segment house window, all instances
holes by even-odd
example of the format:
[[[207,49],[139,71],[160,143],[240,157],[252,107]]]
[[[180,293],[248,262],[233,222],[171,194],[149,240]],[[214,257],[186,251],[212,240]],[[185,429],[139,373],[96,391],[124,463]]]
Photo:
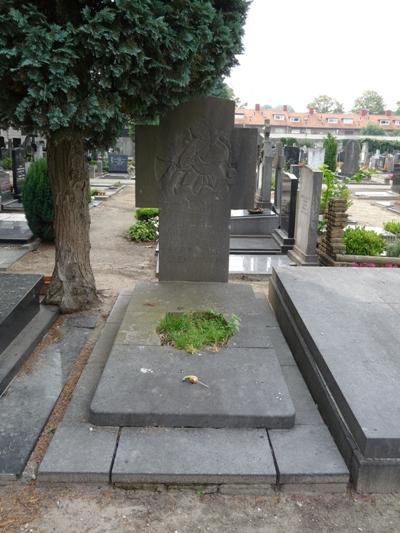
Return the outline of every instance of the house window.
[[[390,125],[390,120],[382,119],[378,122],[380,122],[380,125]]]
[[[400,126],[400,120],[395,120],[394,122],[396,126]]]
[[[351,118],[343,118],[343,124],[351,124],[353,123],[353,119]]]
[[[235,113],[235,119],[238,120],[243,120],[244,118],[244,113]]]
[[[338,123],[338,119],[336,118],[327,118],[327,122],[331,124],[335,124]]]
[[[291,122],[296,122],[296,123],[300,122],[300,118],[298,117],[290,117],[289,120]]]
[[[272,116],[274,117],[273,118],[276,120],[285,120],[285,115],[280,114],[276,114]]]

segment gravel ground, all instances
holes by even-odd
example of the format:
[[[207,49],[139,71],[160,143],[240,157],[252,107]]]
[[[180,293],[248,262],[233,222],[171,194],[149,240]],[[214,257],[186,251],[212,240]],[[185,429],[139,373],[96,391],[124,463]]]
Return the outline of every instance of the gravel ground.
[[[35,481],[22,481],[0,488],[0,532],[26,531],[39,532],[106,532],[110,531],[140,533],[148,531],[156,533],[229,532],[303,533],[330,532],[400,533],[400,495],[378,495],[362,496],[349,492],[344,495],[272,494],[268,496],[225,496],[187,489],[183,491],[128,491],[106,487],[76,485],[62,486],[37,485]],[[98,288],[102,297],[101,314],[106,316],[120,289],[131,286],[137,280],[155,280],[154,246],[134,244],[126,240],[125,233],[133,221],[134,197],[134,185],[128,185],[125,189],[91,212],[92,218],[91,238],[92,244],[92,262]],[[51,274],[54,258],[52,247],[41,245],[38,251],[30,253],[12,267],[12,271]],[[352,218],[363,224],[380,225],[382,220],[391,220],[399,217],[371,204],[367,201],[356,200],[351,209]],[[90,351],[90,346],[81,355],[49,423],[53,431],[60,418]],[[36,463],[44,453],[50,439],[46,429],[29,463]],[[266,283],[253,284],[257,290],[266,290]]]

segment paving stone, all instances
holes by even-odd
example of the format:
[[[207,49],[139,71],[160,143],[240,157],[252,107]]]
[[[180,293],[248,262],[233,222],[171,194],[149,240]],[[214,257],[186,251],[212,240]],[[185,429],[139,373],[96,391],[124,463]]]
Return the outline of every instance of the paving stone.
[[[72,426],[64,425],[57,430],[38,472],[38,481],[69,482],[78,482],[82,483],[101,482],[108,483],[119,429],[117,428],[94,427],[89,424],[80,424]]]
[[[277,463],[280,484],[301,483],[349,483],[349,472],[326,426],[320,425],[297,426],[289,431],[275,430],[270,430],[269,435]]]
[[[80,328],[94,329],[100,316],[96,313],[80,313],[80,314],[69,317],[69,322],[71,327]]]
[[[189,483],[272,483],[276,483],[276,473],[267,435],[265,430],[240,430],[145,428],[122,428],[111,479],[113,483],[122,484],[134,482]]]
[[[296,425],[324,425],[324,423],[316,405],[300,372],[296,366],[283,366],[282,371],[288,387],[290,395],[294,404],[296,413]]]
[[[270,340],[271,344],[277,355],[279,361],[281,365],[296,365],[295,360],[287,343],[279,327],[270,327],[267,333]]]
[[[308,268],[277,269],[274,281],[289,311],[309,349],[345,421],[364,456],[372,458],[400,458],[400,428],[397,415],[400,411],[400,360],[398,356],[399,341],[398,314],[394,308],[396,300],[400,303],[400,274],[392,269],[326,269]]]
[[[33,235],[26,221],[6,220],[0,220],[0,243],[21,244],[28,243],[33,239]]]
[[[146,346],[138,347],[114,345],[91,405],[90,412],[90,422],[101,425],[193,427],[253,427],[288,428],[294,425],[295,411],[274,350],[257,348],[247,349],[226,348],[217,353],[202,352],[202,356],[189,354],[166,346],[162,347]],[[182,382],[184,375],[198,375],[210,388]]]
[[[0,480],[19,477],[42,430],[67,379],[73,364],[87,340],[91,330],[68,327],[68,317],[60,329],[60,340],[43,350],[27,371],[22,370],[12,382],[0,398]]]

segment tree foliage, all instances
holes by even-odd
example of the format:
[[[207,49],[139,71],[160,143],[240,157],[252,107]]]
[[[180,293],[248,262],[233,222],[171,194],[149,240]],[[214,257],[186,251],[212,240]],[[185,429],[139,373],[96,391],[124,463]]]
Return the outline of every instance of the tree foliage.
[[[371,114],[383,114],[385,105],[384,102],[383,97],[375,91],[371,90],[367,90],[360,97],[355,100],[353,110],[355,112],[359,112],[363,110],[367,110]]]
[[[284,107],[284,105],[278,105],[271,108],[275,111],[283,111]],[[292,105],[287,105],[287,111],[290,112],[295,112],[295,110]]]
[[[226,83],[221,79],[218,79],[216,83],[212,89],[211,89],[209,95],[227,99],[236,101],[236,97],[233,89]]]
[[[386,131],[382,127],[377,124],[372,123],[368,123],[367,126],[361,129],[361,134],[365,135],[369,135],[382,136],[386,135]]]
[[[337,154],[338,145],[336,139],[332,134],[328,133],[326,138],[324,140],[325,155],[324,164],[328,167],[331,172],[336,172],[336,168]]]
[[[0,123],[43,133],[61,132],[66,135],[78,131],[98,145],[107,144],[127,122],[127,116],[150,119],[194,95],[208,93],[215,84],[236,62],[235,55],[241,51],[241,39],[248,1],[242,0],[116,0],[44,0],[30,1],[2,0],[0,7]]]
[[[344,113],[344,106],[335,99],[327,95],[320,95],[308,104],[308,108],[312,108],[318,113]]]

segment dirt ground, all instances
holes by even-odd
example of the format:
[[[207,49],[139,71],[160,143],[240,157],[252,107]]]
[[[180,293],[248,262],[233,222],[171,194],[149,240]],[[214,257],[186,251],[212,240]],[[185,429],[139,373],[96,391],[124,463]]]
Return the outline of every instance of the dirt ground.
[[[38,485],[35,480],[21,481],[0,488],[0,532],[112,532],[150,533],[237,532],[294,533],[331,532],[400,533],[400,495],[378,495],[362,496],[351,492],[336,495],[272,494],[268,496],[225,496],[193,490],[173,491],[127,491],[115,488],[78,485],[58,486]],[[92,219],[91,237],[92,245],[92,264],[102,299],[102,313],[106,316],[120,289],[132,286],[135,280],[153,280],[155,267],[154,246],[133,243],[126,240],[125,233],[133,221],[134,187],[130,184],[121,192],[91,211]],[[51,274],[54,258],[52,247],[43,245],[35,252],[29,253],[11,269],[16,272],[30,272]],[[380,208],[369,209],[368,202],[357,200],[352,209],[362,209],[353,213],[365,217],[360,223],[376,225]],[[265,289],[266,283],[259,283],[259,289]],[[390,214],[389,220],[397,217]]]

